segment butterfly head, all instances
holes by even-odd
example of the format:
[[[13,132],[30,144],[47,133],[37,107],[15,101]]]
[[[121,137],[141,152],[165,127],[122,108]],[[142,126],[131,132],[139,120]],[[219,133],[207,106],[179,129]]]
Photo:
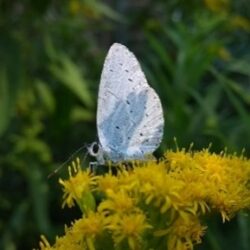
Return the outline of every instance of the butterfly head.
[[[102,165],[103,163],[104,165],[104,161],[103,150],[101,146],[98,142],[94,142],[88,147],[88,151],[91,156],[95,157],[98,163]]]

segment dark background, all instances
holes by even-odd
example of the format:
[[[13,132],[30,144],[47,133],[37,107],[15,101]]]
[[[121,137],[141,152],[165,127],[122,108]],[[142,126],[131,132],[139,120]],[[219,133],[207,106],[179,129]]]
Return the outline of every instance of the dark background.
[[[240,154],[245,148],[245,155],[249,157],[250,152],[250,0],[226,0],[140,0],[134,1],[66,0],[62,1],[42,0],[34,1],[0,0],[0,249],[6,250],[23,249],[31,249],[38,246],[39,234],[44,234],[53,242],[56,234],[62,234],[65,224],[80,216],[78,209],[61,209],[62,194],[57,179],[68,174],[66,165],[56,176],[48,179],[47,175],[63,163],[86,142],[91,142],[96,139],[96,124],[95,118],[98,86],[104,58],[112,42],[121,42],[134,52],[140,62],[150,84],[159,94],[162,101],[165,114],[165,135],[158,155],[168,148],[174,148],[174,137],[176,137],[179,147],[188,147],[194,142],[194,149],[201,149],[210,145],[211,151],[219,152],[227,148],[228,152]],[[204,244],[196,248],[213,250],[228,249],[250,250],[250,221],[243,211],[228,223],[222,224],[221,217],[208,217],[209,225]]]

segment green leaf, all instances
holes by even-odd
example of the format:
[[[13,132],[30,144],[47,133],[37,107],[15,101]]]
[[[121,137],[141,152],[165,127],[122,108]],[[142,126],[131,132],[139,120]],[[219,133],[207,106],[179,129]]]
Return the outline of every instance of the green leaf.
[[[4,133],[9,124],[10,120],[10,102],[9,104],[10,96],[9,89],[8,87],[8,83],[6,71],[4,68],[1,68],[0,71],[0,136]]]
[[[244,105],[243,106],[242,98],[239,98],[232,89],[231,86],[232,81],[222,74],[221,74],[214,69],[211,70],[214,75],[222,85],[231,103],[244,123],[249,129],[250,126],[250,117],[249,113],[246,109]],[[248,132],[249,134],[249,130],[248,129]]]
[[[0,40],[0,59],[1,57],[0,66],[0,136],[5,132],[8,126],[15,107],[18,91],[20,90],[21,74],[21,70],[22,66],[19,43],[12,37],[7,33],[3,32],[2,36]]]
[[[55,99],[52,93],[52,92],[46,83],[40,80],[38,80],[35,82],[37,91],[40,98],[42,102],[50,113],[53,113],[55,109]]]
[[[92,112],[80,106],[77,106],[73,108],[71,114],[71,119],[73,122],[86,121],[93,121],[95,119],[95,115],[94,112]]]
[[[50,232],[51,228],[50,222],[49,219],[48,198],[48,190],[47,181],[44,181],[42,174],[42,171],[41,166],[37,166],[35,162],[31,163],[32,167],[27,172],[27,180],[29,184],[29,190],[33,207],[34,211],[34,217],[36,221],[37,226],[40,230],[42,232]]]
[[[228,69],[229,71],[237,73],[240,73],[247,76],[250,76],[250,62],[249,62],[245,60],[234,60],[229,64]]]
[[[73,94],[77,96],[82,103],[88,107],[93,107],[94,102],[93,101],[91,93],[89,90],[87,81],[82,75],[82,73],[76,64],[71,61],[66,55],[62,54],[61,55],[58,59],[58,62],[55,62],[50,65],[50,70],[52,73],[59,81],[61,83],[70,90]]]
[[[82,212],[84,213],[88,213],[90,211],[95,211],[96,207],[96,204],[95,199],[92,193],[89,191],[90,192],[85,192],[83,193],[81,198],[78,202],[78,206],[79,205]]]
[[[170,72],[173,72],[174,68],[174,66],[173,62],[170,57],[168,52],[166,50],[165,46],[155,37],[151,34],[147,34],[147,37],[150,44],[156,54],[163,63],[165,68]]]
[[[94,7],[96,11],[112,19],[117,21],[121,21],[125,19],[119,14],[119,13],[115,11],[106,4],[105,4],[100,1],[96,2],[98,1],[95,1],[91,0],[87,2],[91,3],[95,3],[90,5],[92,5],[92,7]]]

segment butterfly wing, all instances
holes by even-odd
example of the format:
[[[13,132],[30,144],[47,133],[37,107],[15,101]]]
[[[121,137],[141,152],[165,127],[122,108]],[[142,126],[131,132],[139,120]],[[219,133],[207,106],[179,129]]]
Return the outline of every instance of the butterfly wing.
[[[105,60],[100,83],[98,99],[97,118],[97,125],[99,140],[103,150],[108,159],[115,161],[143,158],[145,154],[151,154],[159,145],[163,135],[163,128],[164,124],[163,113],[161,103],[159,98],[155,91],[149,86],[138,62],[134,55],[123,45],[115,43],[111,47]]]

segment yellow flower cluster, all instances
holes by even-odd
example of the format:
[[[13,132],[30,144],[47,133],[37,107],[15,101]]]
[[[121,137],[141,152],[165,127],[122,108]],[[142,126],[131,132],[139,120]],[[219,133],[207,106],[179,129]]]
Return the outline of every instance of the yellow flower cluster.
[[[170,151],[166,152],[163,158],[157,162],[153,160],[129,163],[129,167],[120,165],[117,169],[117,175],[112,174],[111,168],[107,166],[107,174],[95,176],[88,170],[81,170],[79,162],[75,162],[70,169],[70,178],[66,180],[59,180],[64,189],[64,205],[73,206],[76,202],[83,211],[83,216],[66,229],[64,236],[57,238],[52,247],[43,235],[40,244],[41,250],[87,249],[91,250],[106,249],[152,249],[185,250],[193,249],[194,245],[200,243],[207,227],[201,223],[201,218],[215,212],[220,213],[223,221],[228,220],[240,210],[250,208],[250,161],[242,156],[238,157],[221,153],[220,155],[211,153],[207,150],[196,152],[182,150]]]

